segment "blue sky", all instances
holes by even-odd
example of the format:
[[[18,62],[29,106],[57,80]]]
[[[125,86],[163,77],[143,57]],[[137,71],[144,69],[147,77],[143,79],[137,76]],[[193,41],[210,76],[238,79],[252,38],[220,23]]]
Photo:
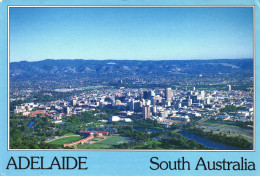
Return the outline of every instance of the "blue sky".
[[[10,10],[10,62],[25,60],[30,61],[36,61],[46,59],[116,59],[149,60],[202,59],[222,59],[253,58],[253,11],[252,7],[148,7],[144,8],[122,7],[113,7],[60,8],[16,8],[12,7]]]

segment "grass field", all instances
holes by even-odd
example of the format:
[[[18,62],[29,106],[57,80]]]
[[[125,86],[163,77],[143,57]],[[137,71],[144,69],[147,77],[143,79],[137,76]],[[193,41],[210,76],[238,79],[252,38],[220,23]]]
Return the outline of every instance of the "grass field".
[[[53,144],[61,146],[64,144],[72,142],[79,140],[83,138],[82,136],[70,136],[68,137],[64,137],[50,142],[50,144]]]
[[[63,136],[74,136],[79,134],[72,133],[68,133],[65,135]]]
[[[117,145],[123,142],[127,139],[127,137],[117,136],[112,136],[108,138],[96,143],[92,144],[86,144],[80,145],[79,144],[78,149],[111,149],[115,148],[112,146]]]
[[[88,90],[100,88],[104,87],[105,86],[97,85],[99,86],[91,86],[85,87],[82,89]]]

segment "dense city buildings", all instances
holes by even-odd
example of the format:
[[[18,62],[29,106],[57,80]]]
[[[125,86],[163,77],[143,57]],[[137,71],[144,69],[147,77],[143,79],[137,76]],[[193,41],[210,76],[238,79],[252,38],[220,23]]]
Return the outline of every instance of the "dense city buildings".
[[[89,108],[106,108],[115,109],[121,112],[119,117],[114,115],[111,121],[119,121],[120,117],[152,119],[165,124],[171,124],[174,122],[186,122],[195,117],[199,117],[217,119],[239,121],[253,121],[253,91],[239,91],[229,90],[230,85],[227,85],[228,91],[222,90],[195,90],[195,86],[191,90],[181,89],[177,89],[173,90],[170,88],[150,90],[141,89],[123,88],[118,89],[112,88],[103,88],[81,93],[80,95],[74,96],[45,103],[27,103],[16,106],[13,112],[17,114],[20,113],[25,116],[34,116],[38,114],[46,115],[46,114],[50,115],[53,121],[62,119],[62,117],[80,113],[89,110]],[[236,112],[224,113],[219,110],[227,107],[239,107],[244,109]],[[36,111],[31,111],[35,108],[40,109]],[[114,120],[116,116],[119,120]]]

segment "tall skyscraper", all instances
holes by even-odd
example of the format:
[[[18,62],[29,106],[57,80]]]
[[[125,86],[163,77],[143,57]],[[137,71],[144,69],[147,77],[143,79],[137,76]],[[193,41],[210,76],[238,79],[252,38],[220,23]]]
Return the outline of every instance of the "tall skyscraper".
[[[172,90],[171,88],[166,88],[165,91],[165,97],[166,101],[171,101],[173,95]]]
[[[154,96],[152,100],[152,105],[155,106],[157,102],[157,100]]]
[[[210,98],[206,98],[204,101],[204,105],[208,105],[212,103],[211,102]]]
[[[152,109],[152,111],[155,115],[157,112],[157,106],[153,106]]]
[[[134,112],[142,112],[143,103],[140,101],[134,101]]]
[[[155,96],[155,95],[154,91],[144,91],[143,94],[143,98],[145,99],[149,99],[154,96]]]
[[[76,106],[77,102],[77,100],[73,99],[72,101],[72,105],[75,106]]]
[[[149,97],[149,92],[148,91],[144,91],[143,93],[143,97],[144,99],[148,99],[150,96]]]
[[[171,101],[166,101],[166,106],[171,106]]]
[[[154,91],[150,91],[151,93],[151,97],[154,97],[155,96],[155,92]]]
[[[70,113],[70,107],[66,107],[66,114],[69,115]]]
[[[144,106],[143,109],[143,118],[146,119],[150,117],[151,116],[150,113],[150,107],[148,106]]]
[[[231,85],[228,85],[227,88],[228,91],[231,91]]]
[[[192,106],[192,100],[189,96],[188,102],[188,106]]]
[[[205,91],[203,89],[201,92],[201,98],[204,98],[205,96]]]
[[[129,109],[132,111],[134,111],[135,106],[134,108],[134,106],[135,102],[132,98],[129,103]]]

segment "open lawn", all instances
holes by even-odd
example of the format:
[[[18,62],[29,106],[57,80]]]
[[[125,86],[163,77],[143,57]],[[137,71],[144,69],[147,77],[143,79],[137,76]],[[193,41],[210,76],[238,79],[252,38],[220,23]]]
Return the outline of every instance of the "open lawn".
[[[100,85],[98,86],[91,86],[85,87],[82,89],[88,90],[100,88],[105,87]]]
[[[53,144],[61,146],[64,144],[72,142],[79,140],[83,138],[82,136],[70,136],[68,137],[64,137],[50,142],[50,144]]]
[[[123,142],[127,139],[127,137],[117,136],[111,136],[106,139],[102,140],[99,142],[97,142],[93,144],[86,144],[80,145],[79,144],[78,149],[111,149],[115,148],[112,146],[117,145]]]
[[[78,137],[78,134],[72,133],[68,133],[65,135],[63,136],[73,136],[77,135]]]

